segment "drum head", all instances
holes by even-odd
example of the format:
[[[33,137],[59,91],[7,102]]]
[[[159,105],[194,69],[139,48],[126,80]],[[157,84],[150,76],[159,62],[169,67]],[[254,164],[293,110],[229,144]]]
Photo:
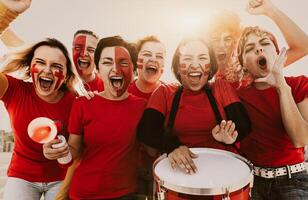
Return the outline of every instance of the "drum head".
[[[160,184],[166,188],[176,192],[195,195],[214,195],[225,194],[227,189],[230,192],[238,190],[249,184],[253,176],[252,173],[252,167],[246,159],[240,156],[230,152],[221,150],[206,148],[191,148],[191,151],[198,155],[198,158],[194,159],[196,165],[198,170],[195,174],[191,175],[186,173],[178,167],[176,170],[172,169],[168,158],[164,157],[158,158],[154,164],[154,173],[155,179],[160,181]]]

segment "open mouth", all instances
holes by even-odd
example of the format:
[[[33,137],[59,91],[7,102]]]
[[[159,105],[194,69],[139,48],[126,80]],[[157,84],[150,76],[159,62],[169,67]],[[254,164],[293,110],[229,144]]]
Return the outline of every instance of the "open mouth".
[[[90,65],[90,61],[88,60],[78,59],[78,64],[79,68],[85,69],[89,67]]]
[[[263,70],[267,69],[267,59],[263,56],[259,56],[258,60],[257,61],[258,64],[261,69]]]
[[[119,89],[123,86],[123,83],[124,81],[122,76],[113,76],[109,78],[111,84],[114,88]]]
[[[201,79],[202,73],[200,72],[192,72],[188,73],[188,76],[191,81],[196,82],[194,81],[199,81]]]
[[[150,74],[156,74],[158,70],[156,66],[152,65],[148,65],[147,67],[146,65],[146,72]]]
[[[46,91],[50,90],[52,85],[53,85],[54,80],[50,78],[46,77],[39,77],[39,84],[42,89]]]
[[[218,53],[217,55],[217,59],[220,61],[222,61],[226,59],[226,53]]]

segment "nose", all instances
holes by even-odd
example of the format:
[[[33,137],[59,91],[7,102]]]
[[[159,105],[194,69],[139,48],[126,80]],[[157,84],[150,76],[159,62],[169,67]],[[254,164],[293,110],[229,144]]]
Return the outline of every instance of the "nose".
[[[193,61],[191,65],[191,68],[196,69],[199,67],[200,67],[200,63],[196,61]]]
[[[257,55],[263,52],[263,49],[262,48],[258,48],[258,50],[257,48],[255,52],[256,54]]]
[[[43,70],[45,73],[49,73],[53,70],[51,70],[51,66],[50,65],[46,65],[43,69]]]
[[[116,73],[118,70],[117,64],[114,64],[112,67],[112,71]]]
[[[87,55],[88,53],[87,49],[85,47],[81,52],[81,56]]]

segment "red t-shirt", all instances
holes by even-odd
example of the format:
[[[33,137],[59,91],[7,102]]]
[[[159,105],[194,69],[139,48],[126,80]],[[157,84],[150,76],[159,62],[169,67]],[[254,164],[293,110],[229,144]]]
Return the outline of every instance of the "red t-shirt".
[[[127,99],[119,101],[114,101],[106,99],[100,96],[96,96],[90,100],[83,97],[79,98],[74,102],[72,111],[70,116],[69,127],[69,132],[72,134],[83,135],[84,150],[81,162],[73,176],[69,193],[72,199],[92,199],[115,198],[131,193],[136,191],[136,182],[137,178],[136,173],[136,161],[137,157],[136,144],[136,128],[144,110],[146,103],[144,99],[131,95]]]
[[[136,85],[136,81],[137,80],[133,81],[130,85],[128,89],[128,92],[136,96],[143,98],[147,100],[149,100],[149,99],[152,94],[152,92],[150,93],[145,93],[139,90],[137,86]]]
[[[184,89],[182,93],[179,105],[174,124],[173,133],[177,135],[181,143],[186,145],[189,147],[204,147],[231,150],[231,148],[217,142],[212,136],[211,130],[217,125],[215,115],[208,98],[204,90],[201,90],[196,92]],[[149,108],[157,110],[165,116],[165,124],[166,126],[170,114],[173,98],[178,87],[177,85],[161,85],[152,95],[147,106]],[[234,89],[230,85],[230,84],[223,80],[218,80],[211,84],[212,93],[216,100],[218,108],[223,119],[227,119],[223,108],[233,103],[240,101]]]
[[[38,117],[47,117],[53,120],[60,120],[64,126],[64,132],[60,133],[67,136],[67,125],[70,111],[73,100],[75,98],[73,94],[67,92],[59,102],[55,103],[48,103],[38,97],[35,91],[33,83],[27,83],[9,76],[6,76],[9,83],[8,89],[2,99],[10,117],[11,124],[14,134],[15,145],[10,165],[9,166],[7,174],[10,177],[14,177],[21,178],[28,181],[35,182],[44,182],[59,181],[64,179],[66,172],[67,171],[58,165],[57,160],[52,161],[45,158],[43,154],[43,149],[42,145],[34,141],[28,136],[27,129],[29,123],[34,119]]]
[[[241,150],[247,157],[250,160],[257,166],[274,167],[296,164],[304,161],[304,148],[295,148],[283,125],[278,94],[275,88],[270,88],[263,90],[257,90],[253,85],[252,87],[240,89],[238,93],[246,109],[252,124],[252,131],[241,143]],[[308,96],[308,78],[303,76],[298,77],[286,77],[286,81],[291,88],[293,97],[296,103],[303,101]]]
[[[95,79],[93,81],[86,83],[84,83],[84,86],[87,91],[93,91],[93,92],[95,91],[99,92],[104,91],[104,84],[101,78],[96,74]]]
[[[146,168],[151,169],[152,165],[156,159],[160,155],[159,152],[155,153],[155,155],[149,155],[149,154],[146,149],[147,147],[143,145],[145,144],[140,144],[140,145],[138,149],[138,167],[142,168]],[[148,101],[151,96],[153,92],[147,93],[140,91],[136,85],[136,80],[129,85],[128,92],[134,95],[142,98]]]

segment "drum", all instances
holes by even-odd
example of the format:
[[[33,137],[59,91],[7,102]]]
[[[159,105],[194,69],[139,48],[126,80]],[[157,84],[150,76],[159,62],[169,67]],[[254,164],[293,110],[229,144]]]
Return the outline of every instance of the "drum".
[[[207,148],[193,148],[189,149],[199,157],[193,160],[198,170],[194,175],[188,174],[183,170],[178,167],[174,170],[172,169],[168,158],[164,155],[158,158],[153,165],[153,171],[155,183],[156,198],[160,200],[204,200],[202,199],[211,200],[248,200],[251,187],[252,187],[253,177],[253,172],[251,163],[246,159],[239,155],[227,151]]]

